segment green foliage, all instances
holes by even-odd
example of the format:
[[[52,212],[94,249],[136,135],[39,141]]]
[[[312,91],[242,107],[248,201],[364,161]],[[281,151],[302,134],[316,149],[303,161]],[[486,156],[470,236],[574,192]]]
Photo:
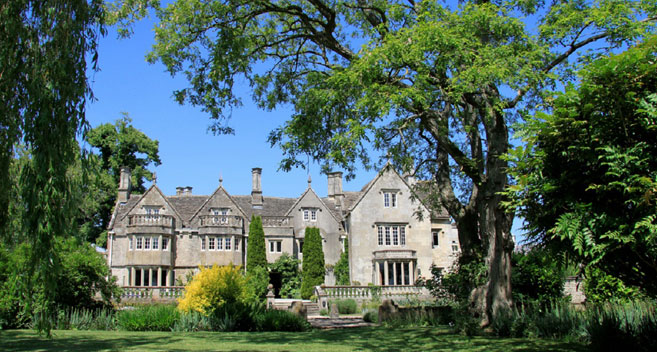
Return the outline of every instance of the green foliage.
[[[249,232],[247,256],[247,262],[246,266],[247,272],[252,270],[257,267],[267,268],[266,249],[264,235],[264,231],[262,225],[261,217],[253,215],[249,227]]]
[[[186,313],[181,313],[179,318],[176,322],[172,328],[172,332],[184,332],[207,331],[211,331],[212,327],[211,322],[209,317],[204,316],[204,315],[194,311]]]
[[[258,315],[256,319],[257,323],[257,331],[277,331],[300,332],[310,330],[310,324],[303,318],[291,312],[279,310],[275,310],[266,310],[262,313]]]
[[[646,302],[635,301],[623,304],[604,304],[591,308],[588,320],[587,332],[590,338],[592,350],[599,351],[621,350],[644,351],[652,351],[657,344],[657,311],[655,307],[655,302]]]
[[[301,276],[299,269],[300,261],[287,253],[283,253],[276,261],[269,266],[271,271],[281,275],[281,288],[279,293],[282,298],[300,298]]]
[[[20,298],[25,306],[36,303],[36,309],[47,315],[54,314],[53,296],[56,292],[59,259],[55,249],[55,237],[69,234],[69,221],[76,206],[72,196],[72,183],[66,173],[79,157],[76,137],[86,128],[85,105],[92,96],[86,74],[96,68],[97,58],[96,43],[99,35],[104,34],[103,2],[99,0],[55,0],[41,1],[19,0],[4,3],[0,12],[0,65],[2,72],[0,83],[0,129],[2,133],[0,140],[0,188],[4,190],[0,195],[0,236],[5,240],[15,234],[8,230],[10,194],[6,191],[12,187],[9,169],[20,142],[32,151],[32,158],[20,169],[20,184],[17,190],[24,205],[20,214],[21,232],[30,245],[27,274],[22,276],[21,287],[24,291]],[[29,292],[33,286],[43,286],[43,295],[40,301],[34,303]],[[38,331],[49,331],[50,326],[36,324]],[[89,58],[92,68],[86,64]]]
[[[322,238],[318,228],[309,227],[305,229],[304,252],[302,269],[301,298],[308,299],[313,295],[314,287],[324,283],[325,273],[325,265]]]
[[[512,278],[513,296],[515,302],[537,301],[546,303],[563,298],[563,289],[565,281],[565,277],[563,265],[556,259],[554,255],[544,250],[537,248],[524,253],[515,252],[512,257]]]
[[[116,330],[117,328],[116,315],[114,311],[109,309],[102,309],[94,310],[82,308],[69,308],[69,309],[58,311],[57,321],[53,325],[59,330]]]
[[[117,323],[120,329],[127,331],[170,331],[176,324],[179,319],[181,314],[175,305],[147,305],[138,307],[134,309],[127,309],[120,311],[117,315]]]
[[[330,304],[334,304],[337,305],[338,310],[339,314],[355,314],[357,311],[358,305],[356,301],[352,299],[345,299],[343,300],[339,300],[331,301]]]
[[[161,163],[158,153],[159,142],[152,140],[142,132],[133,127],[127,113],[123,113],[123,117],[112,124],[108,123],[102,124],[88,131],[86,135],[86,141],[100,154],[90,154],[87,162],[79,167],[84,167],[88,174],[86,179],[80,182],[85,196],[80,208],[83,215],[79,221],[82,232],[81,236],[91,242],[99,241],[99,245],[106,242],[106,232],[116,201],[121,167],[129,167],[131,171],[132,192],[141,193],[145,192],[144,182],[153,178],[153,173],[146,169],[150,165],[157,166]]]
[[[338,261],[335,266],[335,273],[336,281],[337,285],[350,285],[349,268],[349,249],[348,244],[349,242],[347,238],[344,243],[345,243],[344,251],[342,252]]]
[[[629,301],[643,298],[643,295],[639,288],[631,286],[627,286],[617,277],[606,273],[602,270],[596,267],[588,267],[585,272],[584,291],[587,302],[596,303],[602,303],[612,301]]]
[[[248,293],[249,297],[248,300],[264,301],[268,292],[269,278],[269,274],[266,268],[265,268],[259,266],[246,273],[247,285]]]
[[[636,287],[650,296],[657,295],[657,281],[652,279],[657,275],[657,208],[655,204],[657,184],[657,113],[657,72],[655,68],[657,38],[653,37],[621,54],[600,58],[580,71],[581,83],[579,87],[568,85],[563,93],[557,94],[551,105],[552,114],[538,114],[529,120],[521,135],[528,146],[519,148],[512,154],[517,166],[513,172],[518,184],[510,189],[522,214],[526,219],[531,239],[545,243],[554,249],[566,252],[573,261],[597,268],[618,278],[627,287]]]
[[[115,278],[106,279],[109,275],[109,269],[105,260],[91,245],[73,238],[64,239],[55,237],[55,248],[60,259],[57,278],[57,289],[52,293],[54,306],[61,310],[84,309],[91,309],[109,305],[112,296],[119,296],[119,289],[115,282]],[[24,277],[30,274],[25,270],[29,265],[29,254],[31,250],[29,243],[21,243],[12,247],[0,244],[0,326],[13,327],[23,327],[32,320],[33,314],[38,313],[45,319],[44,323],[53,323],[51,317],[56,314],[44,314],[30,306],[26,306],[20,296],[26,291],[21,289],[21,284],[30,278]],[[35,286],[27,293],[33,296],[35,300],[43,299],[43,286]],[[94,297],[98,291],[101,295],[103,302],[96,301]]]
[[[373,323],[378,323],[378,311],[376,310],[367,310],[363,316],[363,320],[366,322]]]
[[[442,269],[434,266],[431,267],[432,278],[417,283],[421,285],[425,286],[436,299],[443,302],[456,303],[454,302],[467,303],[471,292],[477,287],[486,282],[487,268],[481,259],[476,257],[467,257],[462,255],[457,258],[449,273],[445,274]]]

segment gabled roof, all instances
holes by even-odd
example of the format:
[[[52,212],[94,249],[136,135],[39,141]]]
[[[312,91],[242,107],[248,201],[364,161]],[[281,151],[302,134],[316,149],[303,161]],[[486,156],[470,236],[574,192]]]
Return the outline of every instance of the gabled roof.
[[[154,184],[145,192],[143,193],[133,205],[129,207],[125,213],[121,218],[122,221],[134,208],[135,208],[137,204],[139,204],[144,197],[151,192],[157,192],[168,206],[171,208],[177,217],[184,220],[184,219],[173,205],[169,202],[168,197],[166,197],[158,187]]]
[[[199,214],[199,213],[216,195],[221,194],[225,195],[229,200],[242,214],[246,218],[247,216],[244,210],[240,206],[221,185],[220,185],[197,209],[194,213],[189,219],[190,221]],[[180,198],[185,198],[184,196]]]
[[[339,225],[341,223],[340,219],[336,217],[334,213],[324,200],[317,195],[312,188],[313,187],[308,187],[301,196],[298,197],[296,201],[289,209],[285,214],[285,216],[290,216],[290,215],[297,206],[308,194],[312,194],[318,201],[319,199],[320,204],[324,206],[329,213]]]
[[[245,213],[249,219],[254,215],[263,216],[283,216],[296,200],[296,198],[268,197],[263,197],[263,201],[262,208],[253,208],[251,202],[252,198],[251,195],[237,195],[232,197],[234,201],[238,204]]]

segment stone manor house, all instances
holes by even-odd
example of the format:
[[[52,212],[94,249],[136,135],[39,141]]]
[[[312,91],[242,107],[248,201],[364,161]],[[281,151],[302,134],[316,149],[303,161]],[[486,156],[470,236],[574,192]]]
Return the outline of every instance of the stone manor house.
[[[459,249],[457,231],[446,212],[432,213],[413,193],[411,186],[415,181],[409,177],[401,177],[389,163],[367,184],[358,192],[342,191],[342,172],[328,173],[328,197],[320,197],[313,189],[309,178],[307,187],[298,198],[286,198],[263,196],[261,185],[262,169],[252,168],[252,190],[250,195],[230,195],[220,181],[219,186],[211,195],[193,195],[191,187],[178,187],[175,195],[167,196],[154,184],[143,194],[131,194],[130,169],[124,168],[121,172],[117,203],[109,227],[107,259],[111,270],[121,286],[152,287],[173,286],[177,282],[184,282],[186,275],[201,266],[222,265],[245,265],[248,249],[249,225],[252,215],[261,216],[265,235],[267,258],[270,263],[286,252],[302,261],[305,227],[316,227],[320,229],[327,268],[326,285],[332,285],[336,283],[331,268],[335,265],[344,249],[344,241],[349,241],[349,268],[352,284],[371,284],[388,286],[413,285],[419,276],[429,277],[431,264],[443,268],[450,268]],[[418,218],[417,211],[423,212],[424,216]]]

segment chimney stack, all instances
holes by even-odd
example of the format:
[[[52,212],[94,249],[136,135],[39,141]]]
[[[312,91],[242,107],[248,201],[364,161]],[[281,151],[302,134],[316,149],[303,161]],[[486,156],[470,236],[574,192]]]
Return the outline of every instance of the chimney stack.
[[[130,197],[131,187],[131,169],[128,167],[122,167],[120,171],[120,176],[117,201],[121,204],[125,204]]]
[[[332,172],[328,174],[328,197],[333,200],[338,207],[342,207],[344,196],[342,188],[342,172]]]
[[[258,206],[262,206],[263,202],[261,183],[261,177],[262,169],[257,167],[252,169],[252,193],[251,191],[252,199],[252,206],[254,207]]]
[[[183,192],[184,188],[185,187],[179,187],[181,186],[177,187],[176,188],[176,196],[182,196],[184,191]]]

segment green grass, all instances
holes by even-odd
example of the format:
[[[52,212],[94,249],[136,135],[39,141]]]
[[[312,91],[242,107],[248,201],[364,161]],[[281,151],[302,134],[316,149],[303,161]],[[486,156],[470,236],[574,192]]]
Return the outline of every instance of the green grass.
[[[285,332],[239,332],[231,333],[209,332],[178,333],[166,332],[81,331],[63,330],[53,331],[53,339],[42,337],[30,330],[14,330],[0,331],[0,351],[103,351],[107,350],[126,351],[179,351],[202,350],[243,351],[360,351],[367,350],[406,351],[585,351],[587,347],[582,344],[536,339],[517,338],[467,337],[451,333],[447,327],[439,327],[391,329],[380,327],[333,330],[315,330],[297,333]]]

